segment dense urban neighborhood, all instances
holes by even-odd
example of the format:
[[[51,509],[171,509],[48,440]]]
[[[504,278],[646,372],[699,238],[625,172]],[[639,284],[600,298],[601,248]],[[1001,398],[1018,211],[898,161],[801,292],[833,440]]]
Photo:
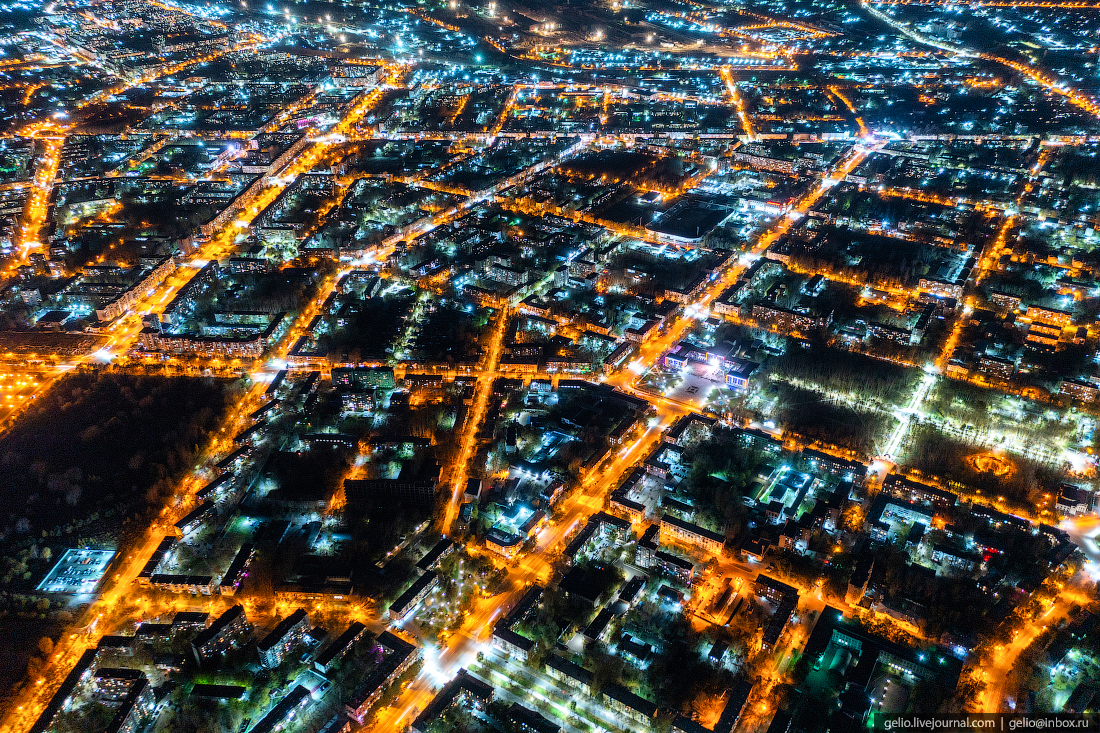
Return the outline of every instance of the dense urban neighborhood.
[[[1072,0],[554,0],[0,0],[0,733],[449,733],[783,733],[929,727],[988,712],[1034,727],[1100,727],[1100,430],[1100,5]]]

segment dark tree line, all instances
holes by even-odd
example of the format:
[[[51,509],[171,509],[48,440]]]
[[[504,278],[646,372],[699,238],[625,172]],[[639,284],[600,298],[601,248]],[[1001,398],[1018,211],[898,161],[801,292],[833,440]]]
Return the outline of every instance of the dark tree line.
[[[812,384],[823,390],[832,391],[883,404],[897,405],[906,402],[921,374],[919,369],[891,363],[860,354],[820,346],[812,349],[790,349],[784,354],[773,359],[769,365],[776,376]]]
[[[822,396],[815,392],[786,385],[782,390],[784,407],[779,411],[779,420],[785,430],[799,435],[807,442],[818,441],[867,455],[876,453],[876,441],[883,436],[895,422],[890,416],[882,413],[856,409]]]
[[[3,532],[47,530],[71,518],[110,508],[138,519],[158,511],[224,416],[234,389],[229,381],[205,378],[133,376],[116,373],[81,373],[68,376],[26,412],[14,429],[0,440],[0,493],[8,509],[3,518]]]

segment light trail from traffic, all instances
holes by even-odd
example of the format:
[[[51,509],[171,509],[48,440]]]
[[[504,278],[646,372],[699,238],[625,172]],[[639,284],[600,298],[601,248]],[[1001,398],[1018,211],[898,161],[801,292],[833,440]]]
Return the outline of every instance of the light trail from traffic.
[[[736,111],[746,137],[749,142],[754,141],[756,136],[752,123],[751,117],[747,112],[743,100],[737,87],[736,82],[733,78],[731,69],[728,65],[722,67],[720,71],[720,75],[725,85],[729,95],[735,106]]]
[[[475,393],[465,432],[454,468],[451,494],[442,522],[442,531],[446,534],[452,533],[469,473],[469,464],[475,452],[482,424],[488,411],[488,406],[492,390],[492,384],[503,350],[503,342],[511,315],[506,307],[497,312],[485,357],[484,365],[475,385]]]
[[[40,238],[49,208],[49,202],[58,170],[61,153],[65,140],[64,136],[52,136],[35,138],[43,142],[43,151],[36,165],[30,194],[27,200],[20,232],[19,242],[20,260],[9,267],[9,271],[26,260],[33,250],[39,250],[42,246]]]

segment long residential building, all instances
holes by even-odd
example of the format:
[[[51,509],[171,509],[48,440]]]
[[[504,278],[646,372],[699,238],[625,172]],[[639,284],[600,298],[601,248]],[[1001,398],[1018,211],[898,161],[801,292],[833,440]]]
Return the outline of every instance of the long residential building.
[[[198,634],[192,642],[192,650],[197,660],[201,663],[213,657],[222,653],[232,645],[238,636],[248,630],[248,622],[243,606],[238,604],[230,608],[220,616],[207,628]]]
[[[97,649],[87,649],[78,660],[76,664],[63,681],[30,730],[30,733],[45,733],[52,725],[57,714],[67,707],[72,696],[78,686],[85,680],[91,677],[97,655]]]
[[[611,709],[636,723],[644,725],[649,725],[657,715],[658,705],[631,692],[623,686],[616,683],[610,683],[603,688],[602,695],[604,702]]]
[[[548,654],[545,659],[546,674],[553,679],[557,680],[567,687],[588,695],[592,695],[594,688],[594,674],[580,666],[568,660],[553,654]]]
[[[265,716],[250,729],[248,733],[271,733],[281,728],[284,723],[293,718],[297,711],[307,705],[311,699],[309,690],[301,685],[297,685],[264,715]]]
[[[246,542],[240,549],[222,579],[219,587],[221,595],[230,596],[234,595],[246,574],[247,568],[255,553],[255,545]]]
[[[148,679],[144,673],[138,672],[138,676],[130,685],[126,694],[110,722],[102,733],[133,733],[139,729],[143,720],[153,711],[155,704],[153,691]]]
[[[662,538],[671,538],[687,544],[699,547],[709,552],[720,554],[724,546],[725,536],[666,514],[661,518],[660,527]]]
[[[752,317],[760,326],[784,333],[808,333],[828,326],[832,320],[831,316],[819,316],[795,311],[768,303],[755,303],[752,308]]]
[[[464,669],[459,671],[458,675],[444,686],[417,717],[410,726],[410,730],[414,733],[427,733],[431,724],[437,720],[453,705],[463,700],[472,700],[479,704],[486,704],[492,701],[494,694],[494,690],[492,686],[474,677]]]
[[[161,352],[170,354],[228,358],[260,358],[270,344],[283,319],[283,314],[279,314],[264,331],[258,331],[246,336],[208,336],[193,334],[170,334],[151,327],[144,328],[138,336],[136,349],[141,352]]]
[[[213,576],[203,575],[175,574],[153,574],[149,580],[149,586],[176,593],[184,593],[208,595],[213,595],[216,587]]]
[[[323,674],[327,673],[332,667],[345,657],[355,644],[366,632],[366,626],[360,622],[355,621],[314,660],[314,667]]]
[[[344,704],[348,715],[362,724],[368,713],[392,682],[408,670],[419,659],[419,652],[415,646],[387,631],[378,636],[377,643],[385,653],[382,662],[369,673],[354,695]]]
[[[283,620],[268,634],[259,642],[258,647],[261,661],[266,669],[273,669],[281,664],[287,653],[302,641],[310,628],[310,623],[308,615],[304,609],[299,608]]]
[[[400,621],[438,585],[439,575],[433,571],[429,571],[416,579],[411,586],[396,599],[390,606],[388,610],[390,618],[395,621]]]

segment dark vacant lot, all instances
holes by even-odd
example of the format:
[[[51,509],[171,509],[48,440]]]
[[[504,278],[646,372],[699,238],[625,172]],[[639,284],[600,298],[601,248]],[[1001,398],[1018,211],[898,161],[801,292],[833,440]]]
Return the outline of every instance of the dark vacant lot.
[[[11,542],[21,535],[49,533],[61,543],[73,532],[73,540],[115,530],[128,518],[141,518],[155,511],[171,493],[174,484],[193,464],[199,449],[218,424],[229,406],[232,382],[205,378],[136,376],[107,373],[86,373],[69,375],[24,415],[11,432],[0,438],[0,499],[5,507],[0,517],[0,537]],[[87,521],[101,520],[104,524],[95,527]]]
[[[275,452],[266,464],[264,475],[277,486],[267,497],[274,500],[293,502],[313,502],[330,500],[351,465],[352,451],[340,448],[326,448],[322,447],[302,452]]]
[[[488,317],[483,311],[474,316],[456,307],[441,304],[433,310],[417,335],[412,355],[414,359],[428,361],[446,361],[452,363],[463,360],[476,359],[478,352],[478,339],[488,322]]]

